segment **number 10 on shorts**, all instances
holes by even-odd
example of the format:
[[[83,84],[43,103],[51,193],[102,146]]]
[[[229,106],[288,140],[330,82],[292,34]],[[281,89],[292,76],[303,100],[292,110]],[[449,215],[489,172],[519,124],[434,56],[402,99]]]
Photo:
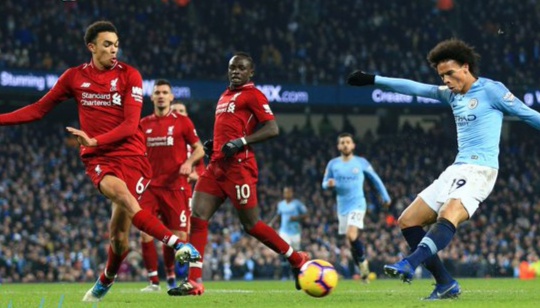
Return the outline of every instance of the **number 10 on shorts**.
[[[236,192],[237,198],[240,202],[240,204],[247,204],[247,202],[250,196],[250,187],[248,184],[244,184],[242,185],[235,185]]]

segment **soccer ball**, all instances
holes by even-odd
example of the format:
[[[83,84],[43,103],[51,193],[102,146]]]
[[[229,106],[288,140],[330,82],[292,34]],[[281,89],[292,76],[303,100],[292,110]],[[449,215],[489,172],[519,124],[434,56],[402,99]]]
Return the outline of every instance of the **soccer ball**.
[[[337,286],[338,280],[338,274],[332,264],[324,260],[316,259],[307,262],[301,267],[299,275],[299,282],[302,289],[304,291],[309,295],[315,297],[324,297],[331,293],[332,290]]]

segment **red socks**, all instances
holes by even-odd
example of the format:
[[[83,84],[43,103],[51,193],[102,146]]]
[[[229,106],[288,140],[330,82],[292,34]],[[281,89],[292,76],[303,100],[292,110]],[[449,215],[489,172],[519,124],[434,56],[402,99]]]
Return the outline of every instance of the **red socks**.
[[[146,210],[141,210],[135,214],[132,219],[132,224],[140,230],[150,235],[166,244],[171,247],[175,247],[178,243],[182,242],[168,229],[167,229],[159,219]]]
[[[301,256],[297,252],[293,250],[291,246],[281,238],[275,230],[267,225],[263,221],[258,221],[252,229],[246,232],[256,238],[265,245],[277,253],[285,256],[293,267],[299,267],[299,266],[303,260]]]
[[[204,257],[205,246],[206,246],[208,235],[208,221],[195,217],[191,217],[191,222],[190,241],[193,246],[198,250],[202,257]],[[202,265],[203,259],[199,262],[190,264],[189,279],[197,281],[201,279],[202,275]]]
[[[104,272],[100,275],[100,279],[101,283],[105,285],[109,285],[114,282],[115,277],[123,261],[127,255],[129,251],[129,249],[124,252],[120,255],[117,254],[113,251],[111,246],[109,246],[107,263]]]
[[[171,277],[175,277],[175,253],[174,249],[163,244],[162,248],[165,270],[167,278]]]
[[[154,240],[147,242],[141,242],[143,260],[148,273],[148,278],[152,284],[159,284],[158,269],[158,256],[157,251],[155,247]]]

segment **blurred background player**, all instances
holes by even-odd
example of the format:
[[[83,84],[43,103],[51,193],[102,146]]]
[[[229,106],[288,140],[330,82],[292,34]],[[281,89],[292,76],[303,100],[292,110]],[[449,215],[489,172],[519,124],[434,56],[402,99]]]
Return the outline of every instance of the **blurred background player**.
[[[191,242],[195,247],[199,247],[204,251],[208,236],[208,221],[228,197],[236,209],[243,229],[275,252],[287,257],[297,277],[298,269],[309,259],[306,253],[296,251],[270,227],[260,220],[257,193],[258,169],[253,150],[249,145],[277,136],[279,129],[266,97],[255,86],[251,80],[255,69],[253,59],[246,53],[237,53],[229,60],[228,69],[229,87],[219,98],[215,112],[214,137],[210,164],[196,184],[193,199]],[[202,272],[203,260],[190,264],[189,279],[178,287],[168,291],[169,295],[201,295],[204,291],[202,280]],[[255,130],[257,124],[261,124],[259,129]],[[296,278],[296,288],[300,288]]]
[[[200,159],[196,162],[195,162],[193,170],[188,177],[188,182],[193,184],[194,185],[200,176],[204,171],[206,167],[204,161],[204,159]],[[171,109],[172,111],[188,117],[188,115],[187,108],[185,104],[179,101],[173,101],[171,105]],[[189,144],[187,145],[188,151],[188,158],[190,154],[191,156],[192,149],[190,145]]]
[[[192,122],[188,117],[175,112],[171,108],[171,103],[174,99],[171,86],[167,80],[161,79],[155,82],[151,97],[154,107],[154,113],[141,119],[141,127],[145,135],[149,162],[152,167],[153,178],[141,200],[141,207],[153,213],[177,236],[182,240],[187,241],[190,224],[191,210],[189,205],[192,190],[187,178],[192,172],[193,164],[204,156],[204,150]],[[153,238],[145,233],[141,233],[142,250],[143,260],[148,273],[150,284],[140,291],[147,292],[160,291],[158,272],[158,256]],[[167,246],[163,246],[163,255],[168,287],[171,288],[176,286],[174,250]],[[189,156],[187,150],[189,144],[192,150]]]
[[[276,214],[268,224],[272,226],[275,220],[276,221],[280,222],[279,235],[297,251],[301,250],[301,243],[302,223],[307,216],[307,208],[302,202],[294,197],[294,192],[292,186],[286,186],[283,190],[283,198],[277,205],[277,209]],[[290,274],[290,268],[289,263],[285,259],[282,263],[282,271],[281,278],[288,278]]]
[[[204,159],[202,158],[195,162],[191,173],[190,173],[188,177],[188,181],[191,185],[190,204],[191,209],[191,202],[192,192],[195,185],[200,176],[205,171],[206,167]],[[176,100],[171,103],[171,110],[185,116],[188,116],[187,106],[181,101]],[[177,262],[176,270],[178,278],[182,279],[186,278],[189,272],[189,264],[179,265]],[[188,143],[187,147],[188,153],[188,157],[191,155],[192,149]]]
[[[478,76],[478,62],[480,57],[471,46],[458,39],[450,39],[438,43],[429,53],[427,58],[431,66],[435,68],[445,86],[425,84],[405,79],[383,77],[365,73],[358,70],[349,75],[347,83],[354,86],[376,85],[404,94],[432,98],[449,104],[453,111],[457,132],[458,154],[453,164],[445,169],[434,182],[418,194],[417,198],[406,208],[398,219],[398,223],[403,235],[411,248],[412,253],[397,263],[383,266],[387,275],[400,278],[408,283],[412,280],[415,268],[422,263],[433,275],[436,281],[435,290],[425,299],[434,300],[459,297],[461,290],[460,285],[448,272],[436,254],[449,244],[455,233],[459,224],[469,219],[492,191],[497,179],[499,164],[498,160],[500,139],[504,112],[516,116],[536,129],[540,129],[540,113],[531,109],[509,91],[502,83]],[[422,227],[433,224],[427,233]]]
[[[199,259],[198,252],[175,235],[148,211],[141,208],[137,200],[144,192],[151,178],[151,168],[146,157],[144,139],[139,123],[143,99],[141,74],[131,66],[117,60],[119,40],[115,26],[107,21],[99,21],[90,25],[86,30],[84,38],[87,48],[93,54],[90,62],[68,69],[48,93],[35,103],[7,114],[0,115],[0,125],[11,125],[31,122],[39,120],[61,102],[74,98],[78,105],[79,119],[81,130],[67,126],[68,132],[75,136],[80,145],[80,155],[86,168],[86,173],[100,192],[112,201],[112,211],[109,229],[110,245],[106,267],[93,286],[83,297],[83,301],[90,302],[100,301],[106,294],[112,285],[122,262],[128,252],[128,238],[131,224],[177,250],[176,259],[182,262]]]
[[[351,134],[347,133],[343,133],[338,136],[338,142],[337,147],[341,155],[329,161],[326,168],[322,184],[323,189],[327,189],[331,188],[335,190],[337,197],[337,210],[339,225],[339,234],[345,234],[350,245],[352,254],[355,261],[359,267],[362,280],[367,283],[368,282],[369,268],[365,247],[361,239],[359,230],[364,230],[364,220],[367,204],[363,189],[365,176],[367,176],[374,185],[380,194],[385,207],[389,206],[391,202],[389,195],[382,181],[367,159],[354,155],[355,143]]]

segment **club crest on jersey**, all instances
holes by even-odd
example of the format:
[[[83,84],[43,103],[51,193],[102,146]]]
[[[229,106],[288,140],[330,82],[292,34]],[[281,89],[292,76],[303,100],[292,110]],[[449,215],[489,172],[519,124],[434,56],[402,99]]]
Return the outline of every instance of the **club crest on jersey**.
[[[174,126],[169,126],[168,129],[167,135],[172,136],[174,133]]]
[[[470,100],[468,104],[468,108],[471,109],[475,109],[478,105],[478,100],[474,98]]]
[[[227,112],[230,113],[234,113],[235,111],[235,104],[236,103],[233,102],[229,103],[229,104],[227,108]]]
[[[146,134],[151,134],[153,130],[151,129],[147,129],[146,132]]]
[[[117,90],[117,88],[118,78],[114,78],[116,79],[111,80],[110,85],[111,85],[110,92],[118,91]]]
[[[353,174],[358,174],[359,173],[359,169],[355,167],[355,168],[352,169]]]

